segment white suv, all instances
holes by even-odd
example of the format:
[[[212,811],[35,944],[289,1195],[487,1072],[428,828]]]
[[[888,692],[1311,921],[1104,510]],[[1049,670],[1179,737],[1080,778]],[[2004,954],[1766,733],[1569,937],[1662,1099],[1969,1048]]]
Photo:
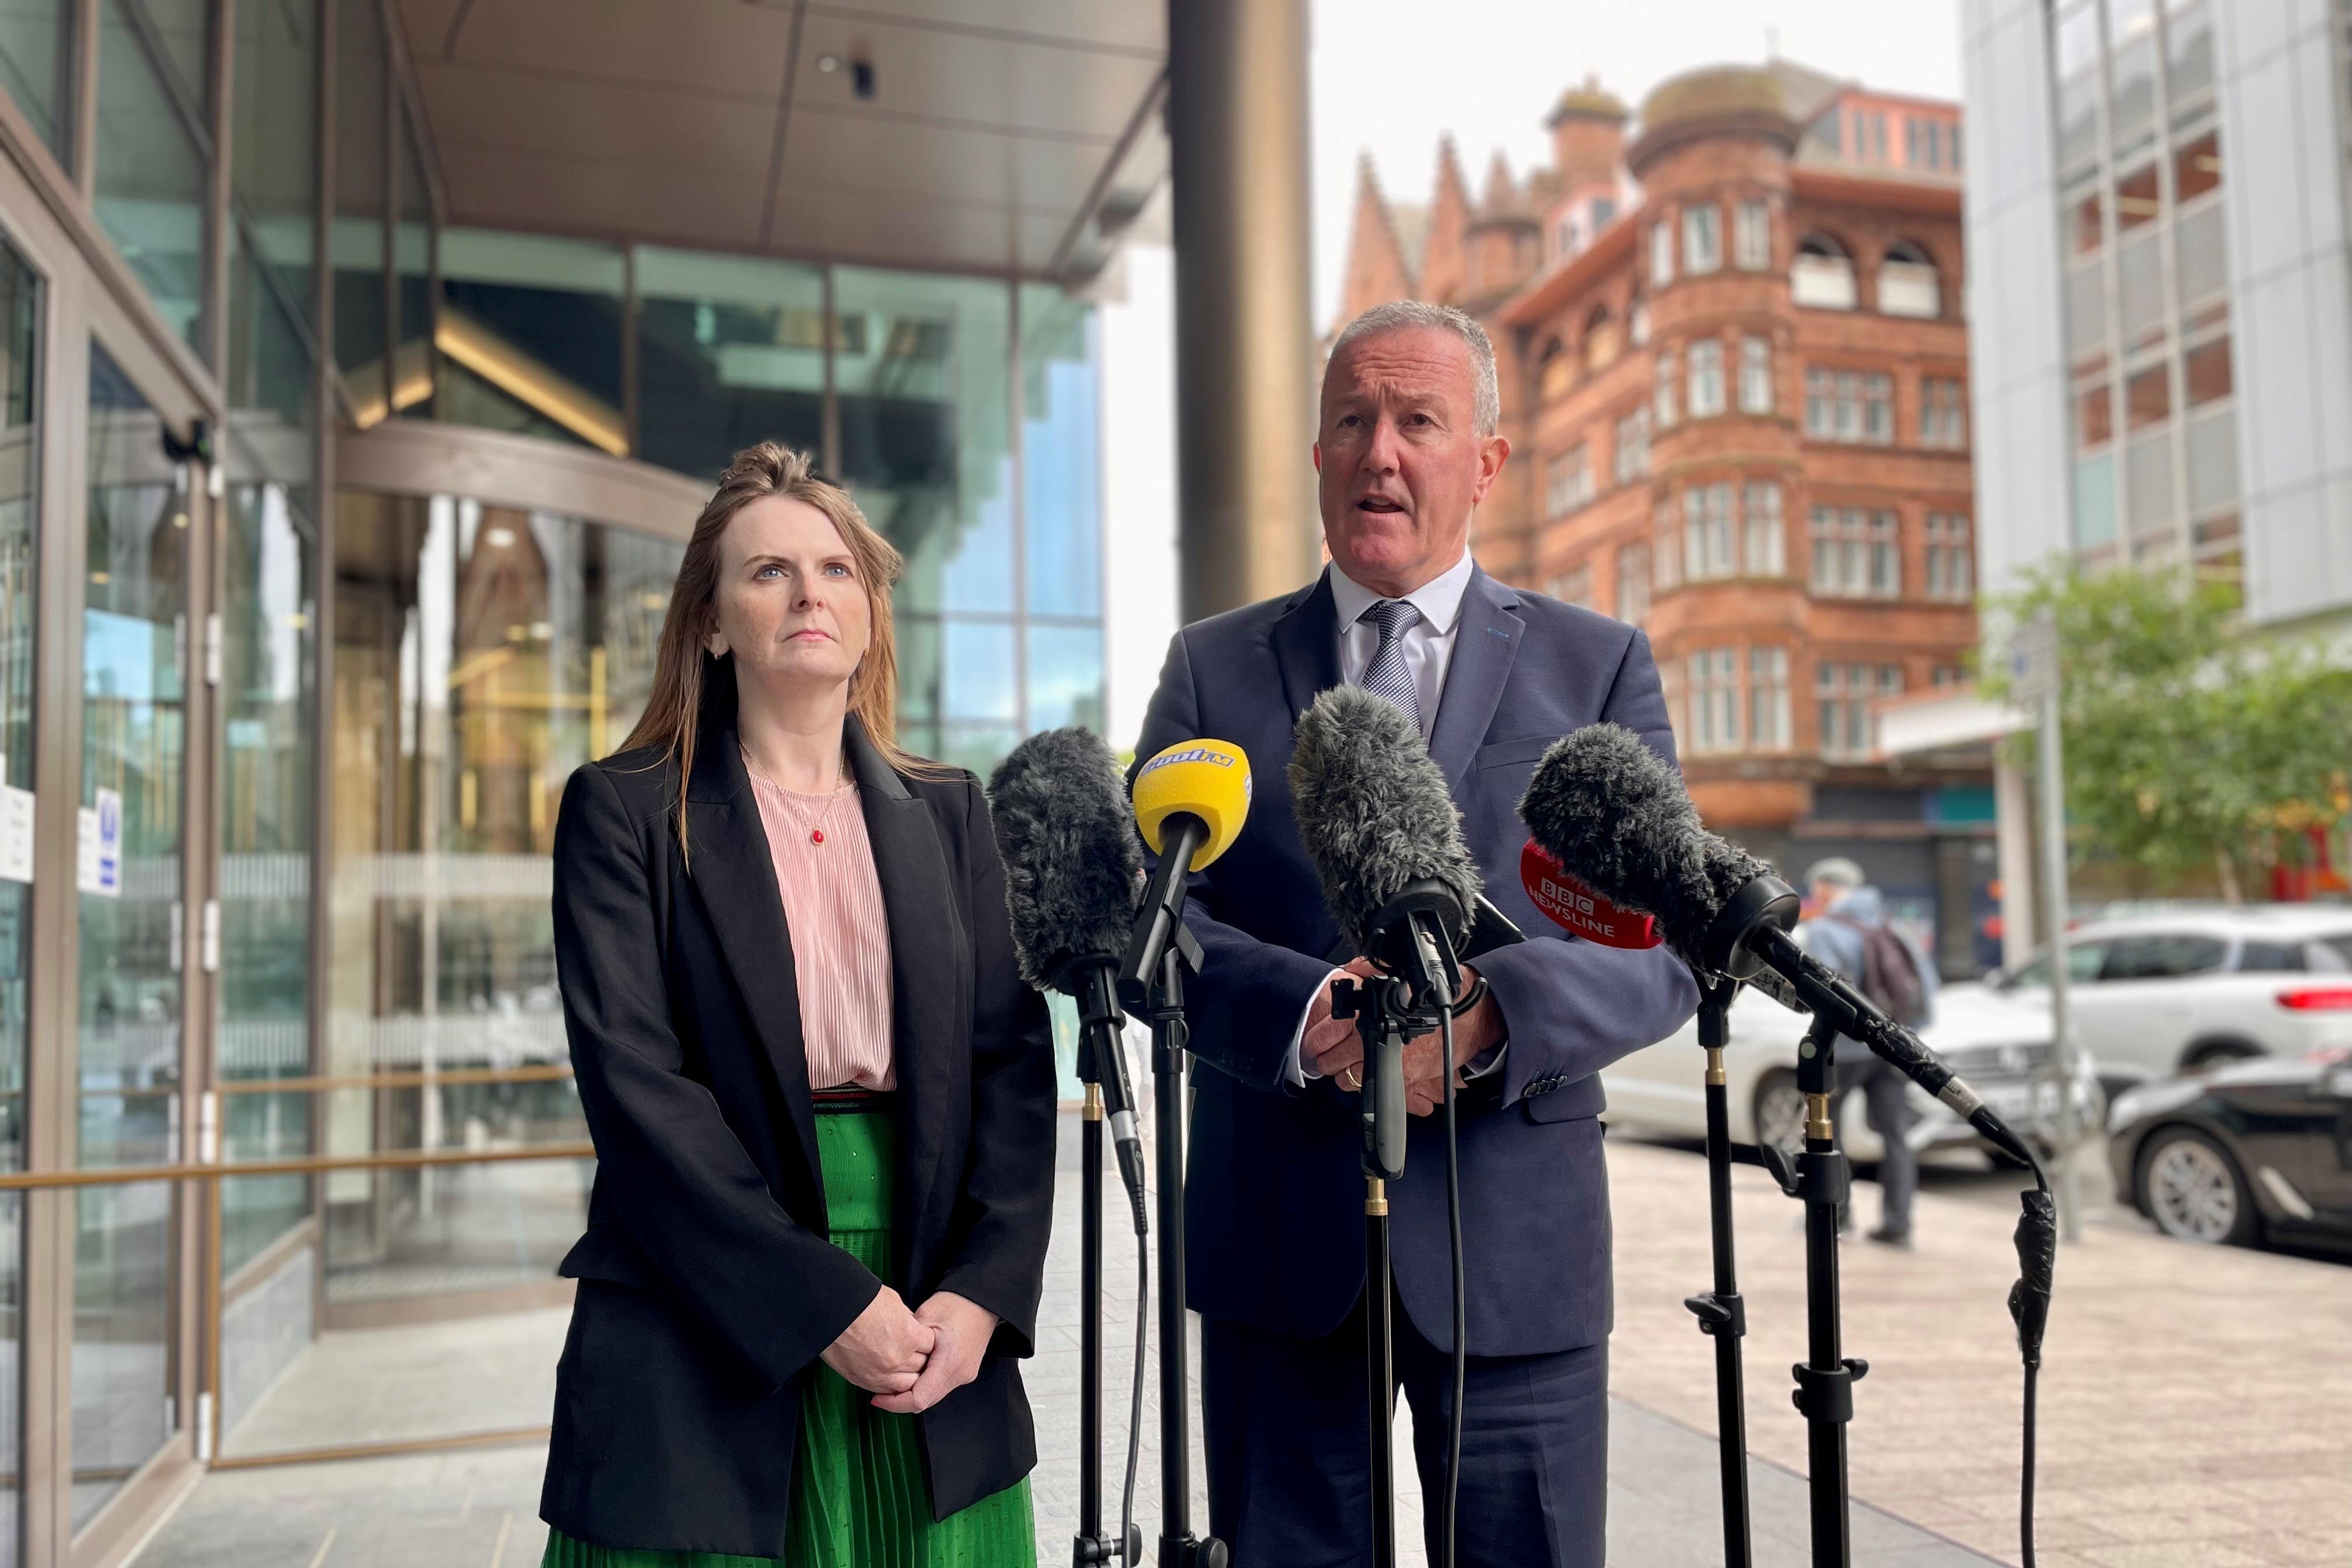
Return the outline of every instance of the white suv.
[[[2284,905],[2147,915],[2087,924],[2068,933],[2069,1005],[2074,1034],[2090,1054],[2110,1096],[2134,1084],[2260,1055],[2301,1055],[2318,1048],[2352,1046],[2352,908],[2323,905]],[[2047,950],[2016,969],[1990,975],[1984,984],[2002,993],[2047,992]]]

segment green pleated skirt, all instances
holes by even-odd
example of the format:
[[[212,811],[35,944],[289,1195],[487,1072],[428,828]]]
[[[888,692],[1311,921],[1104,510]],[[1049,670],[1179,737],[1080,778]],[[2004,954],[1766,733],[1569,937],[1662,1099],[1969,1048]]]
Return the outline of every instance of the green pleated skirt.
[[[1036,1548],[1029,1487],[1026,1480],[935,1522],[922,1473],[915,1417],[875,1410],[869,1394],[820,1363],[804,1386],[799,1415],[799,1455],[791,1492],[786,1552],[781,1559],[589,1544],[551,1529],[541,1568],[1036,1568]],[[891,1231],[898,1127],[891,1110],[822,1109],[816,1125],[832,1240],[894,1287]]]

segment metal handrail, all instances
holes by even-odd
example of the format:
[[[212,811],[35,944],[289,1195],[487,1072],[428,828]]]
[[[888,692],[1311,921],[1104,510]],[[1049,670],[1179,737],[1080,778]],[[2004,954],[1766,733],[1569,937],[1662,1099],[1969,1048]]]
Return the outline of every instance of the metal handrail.
[[[410,1170],[542,1160],[594,1159],[595,1149],[587,1140],[498,1149],[384,1151],[368,1154],[257,1161],[181,1162],[157,1165],[0,1173],[0,1193],[115,1186],[162,1181],[206,1183],[202,1291],[206,1308],[200,1390],[208,1396],[199,1416],[198,1461],[209,1468],[240,1468],[432,1451],[545,1438],[544,1426],[230,1458],[221,1455],[221,1359],[223,1325],[222,1178],[316,1173],[360,1170]],[[569,1076],[568,1065],[558,1070],[525,1068],[526,1080]],[[393,1074],[374,1077],[403,1081],[422,1075]],[[347,1080],[329,1079],[326,1083],[341,1088]]]
[[[0,1192],[131,1184],[139,1183],[310,1173],[366,1169],[404,1169],[546,1159],[594,1158],[595,1152],[592,1142],[582,1140],[494,1150],[384,1151],[366,1155],[323,1156],[267,1161],[191,1163],[78,1170],[0,1173]]]
[[[371,1089],[396,1089],[455,1085],[540,1082],[569,1079],[576,1076],[570,1063],[545,1063],[509,1068],[457,1068],[373,1074],[226,1080],[215,1085],[212,1092],[229,1095],[326,1092]],[[136,1086],[76,1085],[76,1093],[82,1098],[138,1099],[171,1098],[190,1091],[182,1084]],[[0,1100],[22,1098],[27,1092],[23,1087],[0,1088]]]
[[[572,1079],[575,1074],[570,1063],[551,1063],[511,1068],[467,1068],[275,1079],[240,1079],[215,1084],[215,1092],[226,1095],[323,1092],[365,1089],[395,1089],[448,1085],[552,1081]]]

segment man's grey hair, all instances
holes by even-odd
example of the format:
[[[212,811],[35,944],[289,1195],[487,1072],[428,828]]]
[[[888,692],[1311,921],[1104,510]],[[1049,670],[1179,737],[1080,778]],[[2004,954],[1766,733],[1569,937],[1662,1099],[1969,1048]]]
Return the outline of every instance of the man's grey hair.
[[[1475,386],[1473,414],[1476,433],[1484,437],[1495,435],[1499,420],[1499,394],[1494,350],[1488,335],[1475,319],[1456,309],[1417,300],[1397,300],[1371,307],[1350,321],[1334,339],[1325,371],[1327,383],[1330,366],[1354,341],[1395,330],[1426,328],[1447,331],[1461,338],[1469,349],[1473,363]]]
[[[1807,888],[1822,883],[1844,889],[1859,888],[1866,884],[1866,875],[1857,862],[1846,857],[1833,856],[1817,861],[1804,873]]]

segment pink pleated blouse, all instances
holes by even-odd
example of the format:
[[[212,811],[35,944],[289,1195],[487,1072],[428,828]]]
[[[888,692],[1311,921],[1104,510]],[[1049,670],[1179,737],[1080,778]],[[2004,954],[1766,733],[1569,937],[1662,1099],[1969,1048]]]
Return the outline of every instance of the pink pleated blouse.
[[[809,1081],[814,1091],[852,1087],[886,1090],[894,1089],[892,954],[885,907],[857,790],[853,784],[832,797],[787,793],[755,772],[751,775],[772,855],[793,949]]]

